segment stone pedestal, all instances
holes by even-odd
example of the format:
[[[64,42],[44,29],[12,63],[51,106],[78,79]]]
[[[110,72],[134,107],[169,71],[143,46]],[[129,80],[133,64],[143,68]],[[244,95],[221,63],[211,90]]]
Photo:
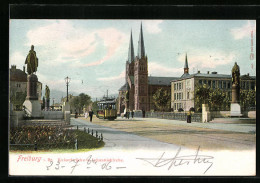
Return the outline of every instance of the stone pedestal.
[[[41,105],[39,99],[38,101],[37,90],[37,85],[38,79],[36,75],[32,74],[31,74],[27,76],[27,96],[25,102],[22,104],[25,106],[25,110],[29,117],[42,117],[41,110]]]
[[[49,110],[50,103],[50,99],[48,97],[45,101],[45,110]]]
[[[25,107],[25,111],[28,113],[29,117],[42,117],[41,110],[41,105],[39,101],[37,100],[29,100],[27,98],[23,104]]]
[[[38,100],[37,91],[37,85],[38,79],[36,75],[32,74],[31,74],[27,76],[27,94],[26,99],[29,100]]]
[[[238,117],[242,116],[241,112],[241,108],[239,103],[231,103],[231,107],[230,116],[233,117]]]
[[[208,104],[202,104],[202,122],[204,123],[205,122],[209,122],[211,119],[211,117],[209,109]]]
[[[70,111],[70,107],[69,102],[64,102],[62,106],[62,110],[63,112],[68,111]]]

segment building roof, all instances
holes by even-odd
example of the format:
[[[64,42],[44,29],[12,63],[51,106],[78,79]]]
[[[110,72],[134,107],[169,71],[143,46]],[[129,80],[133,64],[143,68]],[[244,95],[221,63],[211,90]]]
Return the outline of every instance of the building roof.
[[[213,72],[208,74],[206,73],[202,73],[188,74],[184,74],[179,78],[174,79],[170,82],[172,82],[185,79],[196,77],[212,78],[220,78],[231,79],[232,77],[231,75],[223,74],[218,74],[215,72]],[[252,80],[256,79],[256,76],[240,75],[241,79],[245,80],[247,79]]]
[[[127,91],[127,83],[126,83],[118,90],[121,91]]]
[[[144,41],[143,37],[142,22],[141,24],[140,33],[139,37],[138,46],[138,58],[141,59],[143,57],[145,57],[145,52]]]
[[[10,81],[23,82],[27,82],[27,74],[23,71],[19,69],[16,69],[16,66],[11,66],[10,73]]]
[[[172,80],[179,79],[179,77],[155,77],[149,76],[148,79],[148,84],[151,85],[170,85],[170,83]]]
[[[134,55],[133,38],[132,40],[132,30],[131,33],[129,46],[128,57],[128,61],[130,64],[133,60],[134,61],[135,56]]]

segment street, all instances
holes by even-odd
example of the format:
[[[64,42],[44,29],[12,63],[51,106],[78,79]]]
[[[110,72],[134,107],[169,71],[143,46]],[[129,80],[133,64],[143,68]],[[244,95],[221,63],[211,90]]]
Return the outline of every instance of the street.
[[[255,124],[231,124],[209,123],[201,123],[195,122],[188,124],[183,121],[149,118],[142,118],[126,119],[120,117],[113,121],[104,120],[93,117],[93,123],[89,123],[89,118],[87,119],[81,117],[77,119],[71,117],[71,125],[87,125],[87,127],[103,134],[106,145],[105,148],[109,148],[138,149],[146,149],[171,148],[175,149],[180,146],[191,149],[196,149],[199,145],[202,149],[209,150],[251,150],[255,149],[256,136],[255,135]]]

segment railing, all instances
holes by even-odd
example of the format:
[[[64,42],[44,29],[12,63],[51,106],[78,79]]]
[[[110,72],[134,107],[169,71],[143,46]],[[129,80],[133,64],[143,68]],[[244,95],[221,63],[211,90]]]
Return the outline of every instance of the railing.
[[[175,120],[186,121],[187,119],[187,113],[183,112],[178,113],[172,112],[146,112],[145,116],[148,118],[153,118],[166,119]],[[191,121],[194,122],[201,122],[202,117],[202,113],[194,113],[192,114],[191,115]]]

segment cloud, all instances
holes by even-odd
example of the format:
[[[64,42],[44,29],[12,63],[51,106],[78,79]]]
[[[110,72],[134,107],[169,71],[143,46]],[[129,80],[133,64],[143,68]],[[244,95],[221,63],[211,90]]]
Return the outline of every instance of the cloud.
[[[9,67],[11,67],[11,65],[16,65],[18,69],[22,69],[23,66],[25,62],[26,56],[24,56],[21,52],[17,51],[15,52],[11,55],[10,56],[9,63]]]
[[[99,65],[108,60],[115,55],[116,51],[120,48],[122,44],[126,42],[127,38],[125,34],[114,28],[107,28],[91,30],[76,27],[70,22],[66,20],[61,20],[57,21],[52,21],[48,24],[31,30],[27,33],[28,42],[25,46],[35,45],[36,51],[41,50],[37,54],[39,53],[39,58],[45,62],[45,64],[52,63],[60,64],[63,63],[68,63],[73,66],[80,67],[87,67],[92,66]],[[90,61],[86,58],[90,55],[98,52],[97,48],[101,46],[105,46],[106,54],[99,60]]]
[[[159,27],[159,23],[160,24],[164,21],[162,20],[146,20],[142,22],[144,23],[143,24],[146,32],[153,34],[156,34],[161,32],[163,30]]]
[[[188,60],[188,65],[190,69],[193,68],[197,68],[201,69],[208,68],[212,69],[217,67],[220,66],[228,64],[235,61],[236,57],[236,56],[235,52],[225,53],[227,52],[213,50],[209,51],[210,50],[193,50],[193,51],[190,55],[189,53],[187,54]],[[185,54],[183,54],[178,57],[177,56],[177,60],[183,63],[183,67],[184,66],[185,56]]]
[[[98,81],[111,81],[120,80],[124,78],[125,78],[125,71],[123,71],[119,74],[120,75],[107,77],[97,78]]]
[[[256,27],[256,22],[254,21],[255,22],[249,21],[247,21],[247,22],[244,26],[236,28],[231,29],[230,32],[235,40],[237,40],[242,39],[246,37],[250,37],[251,36],[251,32],[253,29],[255,35]]]
[[[148,74],[154,76],[171,77],[180,76],[183,72],[183,68],[170,68],[166,66],[164,66],[160,63],[154,62],[149,62],[148,69]]]

